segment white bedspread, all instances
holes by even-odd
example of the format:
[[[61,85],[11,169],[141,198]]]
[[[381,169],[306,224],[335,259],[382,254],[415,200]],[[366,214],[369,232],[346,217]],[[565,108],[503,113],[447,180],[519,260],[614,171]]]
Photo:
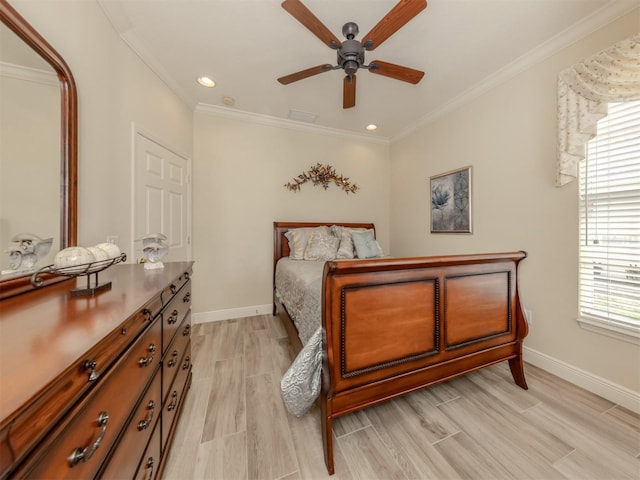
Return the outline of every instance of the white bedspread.
[[[297,328],[303,345],[307,343],[317,328],[321,326],[321,285],[324,261],[291,260],[288,256],[279,260],[277,264],[275,279],[276,293],[280,301],[285,305]]]
[[[281,302],[285,305],[298,330],[300,338],[304,346],[281,380],[281,394],[287,410],[297,417],[302,416],[311,406],[319,394],[321,385],[322,351],[321,304],[321,289],[324,261],[293,260],[285,257],[278,261],[275,278],[276,294]]]

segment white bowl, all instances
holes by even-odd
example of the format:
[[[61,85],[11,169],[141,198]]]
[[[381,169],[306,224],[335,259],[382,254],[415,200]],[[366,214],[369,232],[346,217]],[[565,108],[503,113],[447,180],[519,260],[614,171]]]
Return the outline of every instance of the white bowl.
[[[90,263],[96,260],[94,256],[87,248],[77,246],[66,248],[57,253],[54,258],[54,268],[65,268],[69,272],[82,272],[86,267],[78,267],[76,270],[68,267],[74,267]]]
[[[120,248],[115,244],[111,243],[108,243],[104,242],[106,243],[102,243],[95,245],[95,248],[98,248],[106,252],[107,256],[107,258],[114,258],[118,257],[121,253]]]

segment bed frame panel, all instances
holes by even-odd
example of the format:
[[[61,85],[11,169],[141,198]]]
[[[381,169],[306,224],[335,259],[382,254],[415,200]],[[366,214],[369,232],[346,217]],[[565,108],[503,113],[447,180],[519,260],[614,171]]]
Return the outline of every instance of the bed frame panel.
[[[522,358],[522,342],[528,331],[517,290],[517,266],[526,256],[525,252],[507,253],[406,258],[391,258],[326,262],[323,275],[322,308],[322,322],[325,333],[323,341],[323,381],[320,399],[325,460],[329,473],[333,475],[332,422],[336,417],[447,379],[496,363],[508,360],[515,383],[526,390]],[[298,223],[274,222],[274,285],[275,289],[275,264],[280,257],[288,255],[288,243],[283,234],[291,228],[310,227],[335,224],[353,227],[374,228],[373,224],[351,223]],[[302,347],[295,327],[284,306],[277,301],[274,289],[274,314],[281,317],[296,351]]]

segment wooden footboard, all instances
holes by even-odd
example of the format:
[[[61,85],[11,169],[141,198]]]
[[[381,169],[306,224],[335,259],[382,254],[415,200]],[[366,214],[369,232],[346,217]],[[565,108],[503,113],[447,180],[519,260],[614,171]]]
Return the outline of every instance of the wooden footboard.
[[[330,474],[334,473],[332,439],[332,422],[336,417],[450,378],[502,361],[508,360],[515,383],[526,389],[522,360],[522,342],[528,330],[520,303],[517,286],[517,266],[526,256],[525,252],[508,253],[410,258],[393,258],[347,261],[328,261],[324,267],[322,299],[322,324],[325,331],[323,346],[323,380],[321,397],[322,427],[326,465]]]
[[[522,341],[528,332],[517,291],[517,264],[527,255],[523,252],[501,254],[367,260],[350,262],[327,262],[324,269],[322,322],[325,330],[323,391],[321,397],[323,417],[322,422],[326,464],[329,472],[333,474],[332,422],[335,417],[498,362],[508,359],[515,382],[523,388],[527,389],[522,366]]]

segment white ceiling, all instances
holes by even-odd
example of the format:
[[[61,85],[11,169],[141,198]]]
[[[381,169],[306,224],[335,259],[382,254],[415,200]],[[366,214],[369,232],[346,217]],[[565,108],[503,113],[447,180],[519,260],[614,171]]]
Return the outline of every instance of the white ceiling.
[[[364,71],[358,71],[356,107],[346,110],[342,108],[342,70],[331,71],[284,86],[276,81],[278,77],[325,63],[335,64],[335,53],[283,9],[280,0],[99,0],[103,9],[120,35],[173,90],[193,107],[199,104],[210,106],[218,113],[249,112],[263,118],[287,119],[290,109],[318,115],[315,125],[391,139],[399,136],[451,107],[516,73],[638,6],[638,0],[618,0],[607,2],[600,0],[430,0],[424,10],[375,50],[366,54],[366,63],[378,59],[425,71],[426,75],[419,84],[413,85]],[[396,4],[398,0],[303,0],[304,4],[341,40],[343,23],[354,21],[359,25],[361,35],[366,33]],[[198,75],[208,75],[216,81],[216,87],[209,90],[195,83]],[[225,95],[235,98],[234,107],[225,107],[222,100]],[[366,133],[364,127],[371,122],[380,126],[373,134]]]

